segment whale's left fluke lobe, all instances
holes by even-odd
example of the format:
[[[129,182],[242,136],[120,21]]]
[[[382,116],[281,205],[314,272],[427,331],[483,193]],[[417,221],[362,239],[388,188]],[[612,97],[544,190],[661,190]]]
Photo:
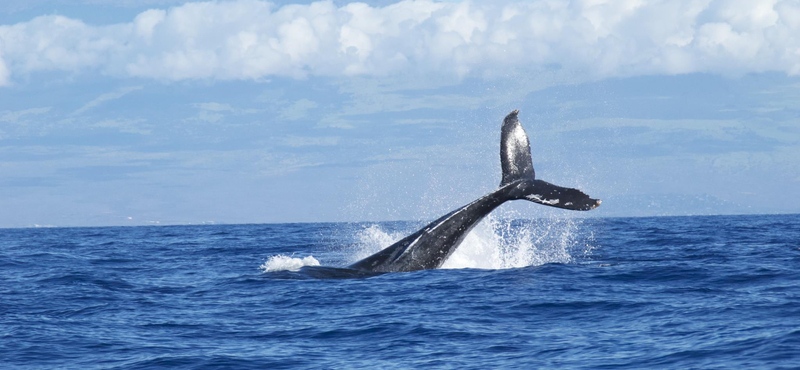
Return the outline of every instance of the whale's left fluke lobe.
[[[504,119],[501,131],[501,147],[500,154],[502,173],[501,187],[518,180],[535,180],[535,173],[532,162],[530,146],[528,137],[518,118],[519,110],[515,110],[508,114]]]

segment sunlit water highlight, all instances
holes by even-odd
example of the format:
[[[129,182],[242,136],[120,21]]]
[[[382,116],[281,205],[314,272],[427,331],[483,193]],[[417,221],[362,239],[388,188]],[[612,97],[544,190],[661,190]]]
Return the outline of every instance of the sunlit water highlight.
[[[443,269],[405,273],[366,274],[340,268],[384,247],[424,225],[419,222],[336,224],[224,225],[112,228],[0,229],[0,369],[127,369],[182,368],[192,369],[373,368],[797,368],[800,356],[800,215],[603,219],[565,219],[509,220],[491,218],[477,228]]]

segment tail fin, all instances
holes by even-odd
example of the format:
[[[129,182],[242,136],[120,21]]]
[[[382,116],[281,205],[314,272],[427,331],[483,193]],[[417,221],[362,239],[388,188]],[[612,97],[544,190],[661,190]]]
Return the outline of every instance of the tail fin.
[[[571,210],[586,211],[596,208],[603,202],[598,199],[594,199],[581,191],[573,188],[567,188],[559,186],[540,180],[534,180],[532,181],[525,181],[520,184],[521,195],[518,199],[525,199],[533,202],[549,206]]]
[[[529,140],[525,131],[522,127],[518,119],[518,110],[515,110],[507,115],[504,120],[501,133],[501,148],[500,153],[502,172],[502,176],[501,187],[518,180],[535,180],[535,172],[532,163]]]
[[[601,200],[591,198],[586,194],[577,189],[561,187],[547,182],[535,179],[535,173],[532,163],[529,140],[518,119],[518,110],[513,110],[504,120],[502,128],[500,157],[501,157],[502,176],[501,187],[513,183],[517,183],[507,188],[507,193],[510,199],[523,199],[549,206],[566,209],[583,211],[593,209],[601,205]]]

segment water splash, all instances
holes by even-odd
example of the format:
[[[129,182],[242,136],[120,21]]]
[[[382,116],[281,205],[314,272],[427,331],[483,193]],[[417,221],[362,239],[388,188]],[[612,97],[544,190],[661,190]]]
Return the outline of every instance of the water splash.
[[[571,263],[591,252],[592,235],[583,231],[580,227],[582,220],[567,218],[546,218],[534,220],[522,220],[500,219],[490,214],[470,232],[464,241],[442,267],[446,269],[470,268],[487,269],[503,269],[542,265],[548,263]],[[356,241],[351,260],[355,262],[387,247],[416,229],[408,230],[404,232],[387,232],[379,225],[371,225],[356,232]]]
[[[397,231],[393,232],[385,231],[380,225],[374,224],[357,231],[355,237],[355,241],[352,256],[349,258],[350,262],[355,262],[371,255],[389,246],[407,235],[407,233]]]
[[[573,263],[579,255],[589,253],[591,246],[579,232],[580,220],[551,218],[532,220],[517,220],[499,219],[490,215],[474,229],[465,239],[463,243],[444,264],[441,268],[466,268],[501,269],[543,265],[549,263]]]
[[[312,256],[308,256],[303,258],[296,258],[289,256],[281,255],[277,255],[271,257],[260,266],[260,268],[263,272],[284,271],[296,271],[305,266],[318,266],[320,265],[319,261]]]

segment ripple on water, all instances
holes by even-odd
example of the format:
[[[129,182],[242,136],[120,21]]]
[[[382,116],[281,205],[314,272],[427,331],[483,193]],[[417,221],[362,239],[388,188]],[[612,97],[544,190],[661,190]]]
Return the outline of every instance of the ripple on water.
[[[584,220],[547,218],[527,221],[490,219],[475,230],[445,269],[404,273],[374,274],[341,268],[386,246],[416,228],[420,223],[228,225],[71,229],[17,229],[0,232],[0,361],[4,368],[111,368],[134,369],[169,368],[427,368],[793,368],[800,362],[800,300],[800,215],[726,216]]]

